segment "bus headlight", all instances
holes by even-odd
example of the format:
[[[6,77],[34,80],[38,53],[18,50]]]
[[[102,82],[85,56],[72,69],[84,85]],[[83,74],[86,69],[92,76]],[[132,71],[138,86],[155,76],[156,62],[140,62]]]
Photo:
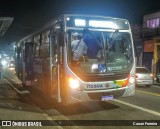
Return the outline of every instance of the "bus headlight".
[[[124,87],[129,86],[135,82],[135,76],[133,75],[129,75],[127,79],[124,81],[123,80],[122,87]]]
[[[135,78],[134,75],[130,75],[129,78],[129,83],[131,83],[131,84],[135,82]]]
[[[69,85],[72,89],[76,89],[79,88],[80,85],[79,84],[78,80],[75,79],[71,77],[69,79]]]

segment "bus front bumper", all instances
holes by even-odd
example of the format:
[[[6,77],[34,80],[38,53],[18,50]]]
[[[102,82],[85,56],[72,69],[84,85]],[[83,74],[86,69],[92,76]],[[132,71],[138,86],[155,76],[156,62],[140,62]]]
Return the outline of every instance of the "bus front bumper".
[[[72,90],[70,91],[71,97],[72,98],[70,98],[72,102],[78,102],[93,101],[100,101],[102,100],[102,96],[113,96],[113,99],[120,97],[126,97],[135,95],[135,83],[131,85],[123,88],[113,89],[103,90],[99,90],[93,91],[95,90],[89,91],[85,91],[87,90],[82,91]]]

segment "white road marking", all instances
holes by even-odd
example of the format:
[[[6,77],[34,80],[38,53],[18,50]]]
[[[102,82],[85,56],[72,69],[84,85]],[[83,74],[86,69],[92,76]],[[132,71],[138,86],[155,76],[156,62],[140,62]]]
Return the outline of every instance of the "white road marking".
[[[143,94],[147,94],[155,96],[158,96],[159,98],[160,94],[148,92],[146,91],[136,90],[136,92],[143,93]]]
[[[52,118],[45,113],[42,114],[48,119],[46,120],[54,120]]]
[[[147,112],[151,114],[153,114],[160,117],[160,113],[152,110],[148,109],[135,105],[122,101],[116,99],[112,101],[114,101],[128,106],[141,110]]]

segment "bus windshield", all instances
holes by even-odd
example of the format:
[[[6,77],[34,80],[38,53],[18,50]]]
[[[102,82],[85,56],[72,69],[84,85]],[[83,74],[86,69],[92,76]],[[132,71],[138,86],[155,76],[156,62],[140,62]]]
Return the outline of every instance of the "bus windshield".
[[[130,34],[127,32],[121,32],[117,30],[113,32],[107,31],[91,31],[86,29],[82,31],[78,31],[72,30],[68,31],[68,59],[69,67],[75,72],[86,74],[93,74],[98,73],[104,74],[117,72],[124,71],[128,70],[133,63],[132,43]]]

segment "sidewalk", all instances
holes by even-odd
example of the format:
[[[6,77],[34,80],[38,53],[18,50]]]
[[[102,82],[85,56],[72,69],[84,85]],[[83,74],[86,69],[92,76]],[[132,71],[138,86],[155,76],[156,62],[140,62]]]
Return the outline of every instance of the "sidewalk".
[[[159,84],[157,81],[154,81],[153,84],[154,85],[160,86],[160,82]]]
[[[49,122],[54,126],[47,126],[41,127],[39,128],[46,129],[54,129],[52,128],[59,129],[63,129],[55,120],[54,118],[56,115],[51,116],[46,113],[45,110],[42,109],[36,105],[29,99],[28,100],[23,98],[23,97],[18,95],[16,90],[12,90],[15,89],[10,85],[14,85],[14,87],[18,88],[19,91],[21,87],[22,89],[23,87],[21,81],[16,77],[14,69],[13,70],[5,69],[3,71],[3,78],[0,82],[0,95],[3,95],[4,97],[4,99],[0,99],[0,120],[10,120],[15,121],[13,120],[22,121],[20,120],[28,121],[32,120],[36,122],[39,121],[46,121],[50,120]],[[15,128],[13,127],[9,127],[14,129],[20,129],[24,127],[16,126]],[[4,129],[9,128],[7,127],[1,127],[0,125],[0,129]],[[32,127],[26,126],[25,129],[29,129]],[[10,92],[12,91],[13,93],[11,94]],[[19,92],[21,92],[20,90]],[[2,98],[1,96],[0,97]]]

